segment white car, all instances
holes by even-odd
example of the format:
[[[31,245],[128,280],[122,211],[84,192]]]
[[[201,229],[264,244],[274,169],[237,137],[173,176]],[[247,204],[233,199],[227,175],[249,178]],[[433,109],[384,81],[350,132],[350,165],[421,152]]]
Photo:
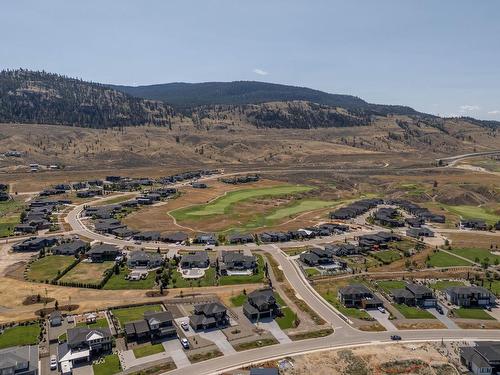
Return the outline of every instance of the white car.
[[[181,338],[180,341],[181,341],[181,345],[182,345],[184,349],[189,349],[190,345],[189,347],[189,341],[185,338]]]
[[[56,370],[58,367],[57,359],[55,355],[52,355],[50,358],[50,369],[52,370]]]
[[[187,322],[182,322],[181,324],[181,328],[182,327],[184,331],[189,331],[189,326]]]
[[[381,307],[378,307],[378,309],[381,313],[385,313],[386,311],[383,307],[379,306]]]

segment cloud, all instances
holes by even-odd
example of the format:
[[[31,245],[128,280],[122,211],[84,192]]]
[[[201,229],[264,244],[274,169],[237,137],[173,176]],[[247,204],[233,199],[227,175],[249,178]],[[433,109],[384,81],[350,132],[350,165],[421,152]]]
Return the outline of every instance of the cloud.
[[[488,114],[496,115],[500,114],[500,110],[491,110],[493,111],[489,111]]]
[[[463,113],[478,111],[480,108],[479,106],[475,105],[462,105],[460,108],[460,112]]]
[[[269,74],[268,72],[261,69],[256,68],[252,70],[256,74],[263,76],[265,76]]]

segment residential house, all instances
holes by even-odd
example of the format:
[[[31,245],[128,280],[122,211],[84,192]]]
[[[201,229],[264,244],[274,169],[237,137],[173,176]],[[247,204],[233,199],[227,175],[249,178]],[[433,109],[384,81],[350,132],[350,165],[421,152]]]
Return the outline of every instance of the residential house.
[[[375,212],[373,216],[375,221],[381,225],[391,227],[400,227],[404,226],[405,222],[403,218],[402,218],[397,210],[393,208],[381,208]]]
[[[174,336],[178,333],[173,323],[173,315],[168,311],[155,312],[153,311],[146,311],[144,314],[144,319],[127,323],[126,323],[124,328],[126,337],[128,342],[135,341],[149,341],[156,342],[164,338]]]
[[[460,362],[474,375],[500,374],[500,342],[478,342],[473,346],[460,347]]]
[[[86,249],[88,249],[89,245],[88,243],[79,239],[75,239],[77,240],[72,240],[63,242],[56,246],[51,249],[52,254],[57,255],[76,256],[81,253],[84,253]]]
[[[453,286],[455,287],[450,287],[445,290],[445,295],[448,301],[455,305],[463,307],[478,307],[491,306],[495,305],[495,295],[487,289],[483,287],[477,286]]]
[[[241,252],[231,251],[222,251],[220,264],[219,265],[219,272],[221,275],[246,274],[253,273],[257,270],[257,266],[256,257],[252,255],[245,255]]]
[[[229,318],[227,314],[227,310],[225,306],[219,302],[211,302],[211,303],[196,305],[194,308],[193,314],[189,318],[189,322],[192,328],[195,330],[207,329],[219,327],[226,327],[229,323]]]
[[[209,268],[210,262],[207,252],[203,251],[198,251],[196,252],[192,252],[188,254],[183,255],[179,264],[180,268],[183,269],[202,268],[200,269]]]
[[[279,232],[266,232],[258,234],[258,237],[261,242],[266,243],[279,242],[283,242],[290,241],[291,237],[289,233]]]
[[[482,220],[476,219],[473,219],[469,220],[461,220],[460,223],[460,228],[464,228],[474,230],[480,230],[484,231],[488,229],[488,225]]]
[[[133,235],[137,233],[137,231],[130,229],[125,226],[124,227],[116,228],[111,230],[110,233],[111,234],[117,237],[125,239],[126,238],[131,238]]]
[[[390,291],[391,296],[396,303],[401,304],[405,304],[409,306],[417,306],[427,308],[436,306],[437,302],[432,290],[423,285],[414,283],[406,283],[405,288],[399,289],[394,289]]]
[[[325,247],[325,249],[315,248],[312,249],[307,252],[300,254],[300,260],[307,265],[313,267],[319,267],[329,269],[344,269],[347,267],[347,263],[339,259],[335,254],[334,250],[330,247]]]
[[[0,349],[0,374],[5,375],[39,375],[39,357],[38,348],[37,344],[32,346],[17,346],[4,349]]]
[[[97,263],[107,261],[114,261],[121,253],[117,246],[109,244],[102,243],[93,246],[86,254],[89,259],[93,262]]]
[[[347,307],[353,307],[367,309],[372,309],[382,307],[383,303],[370,289],[363,285],[359,284],[353,284],[340,288],[338,292],[338,297],[341,302]]]
[[[371,209],[376,207],[381,204],[383,204],[383,200],[379,199],[365,199],[353,203],[345,207],[340,208],[330,213],[330,219],[336,219],[345,220],[354,218],[365,213]]]
[[[232,244],[241,244],[250,243],[254,242],[254,239],[252,235],[250,234],[233,234],[228,237],[228,242]]]
[[[389,242],[398,241],[401,239],[398,235],[392,233],[386,232],[379,232],[375,234],[363,235],[358,237],[358,242],[359,246],[369,250],[376,250],[382,248],[387,248],[389,243]]]
[[[181,243],[186,242],[189,238],[187,234],[183,232],[174,232],[176,233],[171,233],[165,234],[161,236],[161,241],[171,243]]]
[[[160,237],[160,232],[152,231],[144,231],[146,232],[141,232],[137,233],[132,236],[134,240],[143,241],[159,241],[161,236]]]
[[[155,252],[137,251],[133,251],[128,254],[127,259],[127,266],[130,268],[153,268],[160,267],[163,262],[163,256]]]
[[[434,233],[433,231],[426,227],[411,227],[406,230],[406,235],[410,237],[416,238],[427,237],[434,237]]]
[[[121,223],[119,220],[112,218],[108,218],[110,219],[100,219],[95,221],[94,223],[94,227],[97,232],[102,233],[106,233],[110,234],[115,230],[121,228],[126,228],[126,225]]]
[[[76,327],[67,329],[67,342],[59,346],[59,361],[62,368],[71,368],[76,364],[85,362],[89,362],[92,358],[102,354],[111,352],[112,348],[112,336],[109,328],[97,328]]]
[[[50,326],[54,327],[59,326],[62,324],[63,318],[62,314],[59,310],[55,310],[49,314],[49,318]]]
[[[195,182],[191,183],[191,185],[193,188],[201,189],[205,189],[209,187],[208,186],[206,183]]]
[[[12,248],[15,251],[39,251],[43,249],[57,244],[58,240],[56,237],[32,237],[14,245]]]
[[[255,290],[247,295],[247,300],[243,306],[243,311],[246,317],[251,320],[259,320],[263,318],[273,318],[282,314],[280,306],[277,302],[275,297],[274,292],[271,288],[265,288],[263,289]]]
[[[216,238],[215,234],[209,233],[211,234],[200,234],[195,237],[193,241],[193,243],[198,244],[212,245],[213,246],[218,244],[217,237]]]

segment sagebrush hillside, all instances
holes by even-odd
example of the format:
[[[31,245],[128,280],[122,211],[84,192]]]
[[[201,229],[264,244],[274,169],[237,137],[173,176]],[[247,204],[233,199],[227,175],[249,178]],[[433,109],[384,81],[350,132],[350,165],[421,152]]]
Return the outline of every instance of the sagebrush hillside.
[[[139,99],[111,89],[103,85],[43,72],[37,72],[24,70],[0,71],[0,122],[57,124],[95,128],[104,128],[118,126],[143,125],[150,124],[164,126],[169,124],[173,115],[172,108],[161,102]]]

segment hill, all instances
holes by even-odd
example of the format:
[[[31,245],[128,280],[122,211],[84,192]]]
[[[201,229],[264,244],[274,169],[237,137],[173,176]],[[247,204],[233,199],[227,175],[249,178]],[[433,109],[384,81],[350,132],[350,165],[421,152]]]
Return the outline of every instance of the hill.
[[[152,124],[157,125],[165,125],[169,123],[174,112],[172,108],[163,103],[136,98],[121,92],[113,90],[101,84],[92,83],[55,74],[23,70],[5,70],[0,73],[0,122],[57,124],[96,128],[103,128],[115,126]]]
[[[137,97],[166,102],[178,108],[186,108],[211,105],[234,105],[257,104],[271,102],[305,101],[333,107],[341,107],[353,111],[358,111],[362,110],[374,114],[386,114],[391,113],[395,114],[414,115],[419,113],[410,107],[400,106],[371,104],[355,96],[348,95],[332,94],[309,88],[253,81],[236,81],[230,82],[180,83],[172,83],[143,86],[109,86],[115,89]]]

